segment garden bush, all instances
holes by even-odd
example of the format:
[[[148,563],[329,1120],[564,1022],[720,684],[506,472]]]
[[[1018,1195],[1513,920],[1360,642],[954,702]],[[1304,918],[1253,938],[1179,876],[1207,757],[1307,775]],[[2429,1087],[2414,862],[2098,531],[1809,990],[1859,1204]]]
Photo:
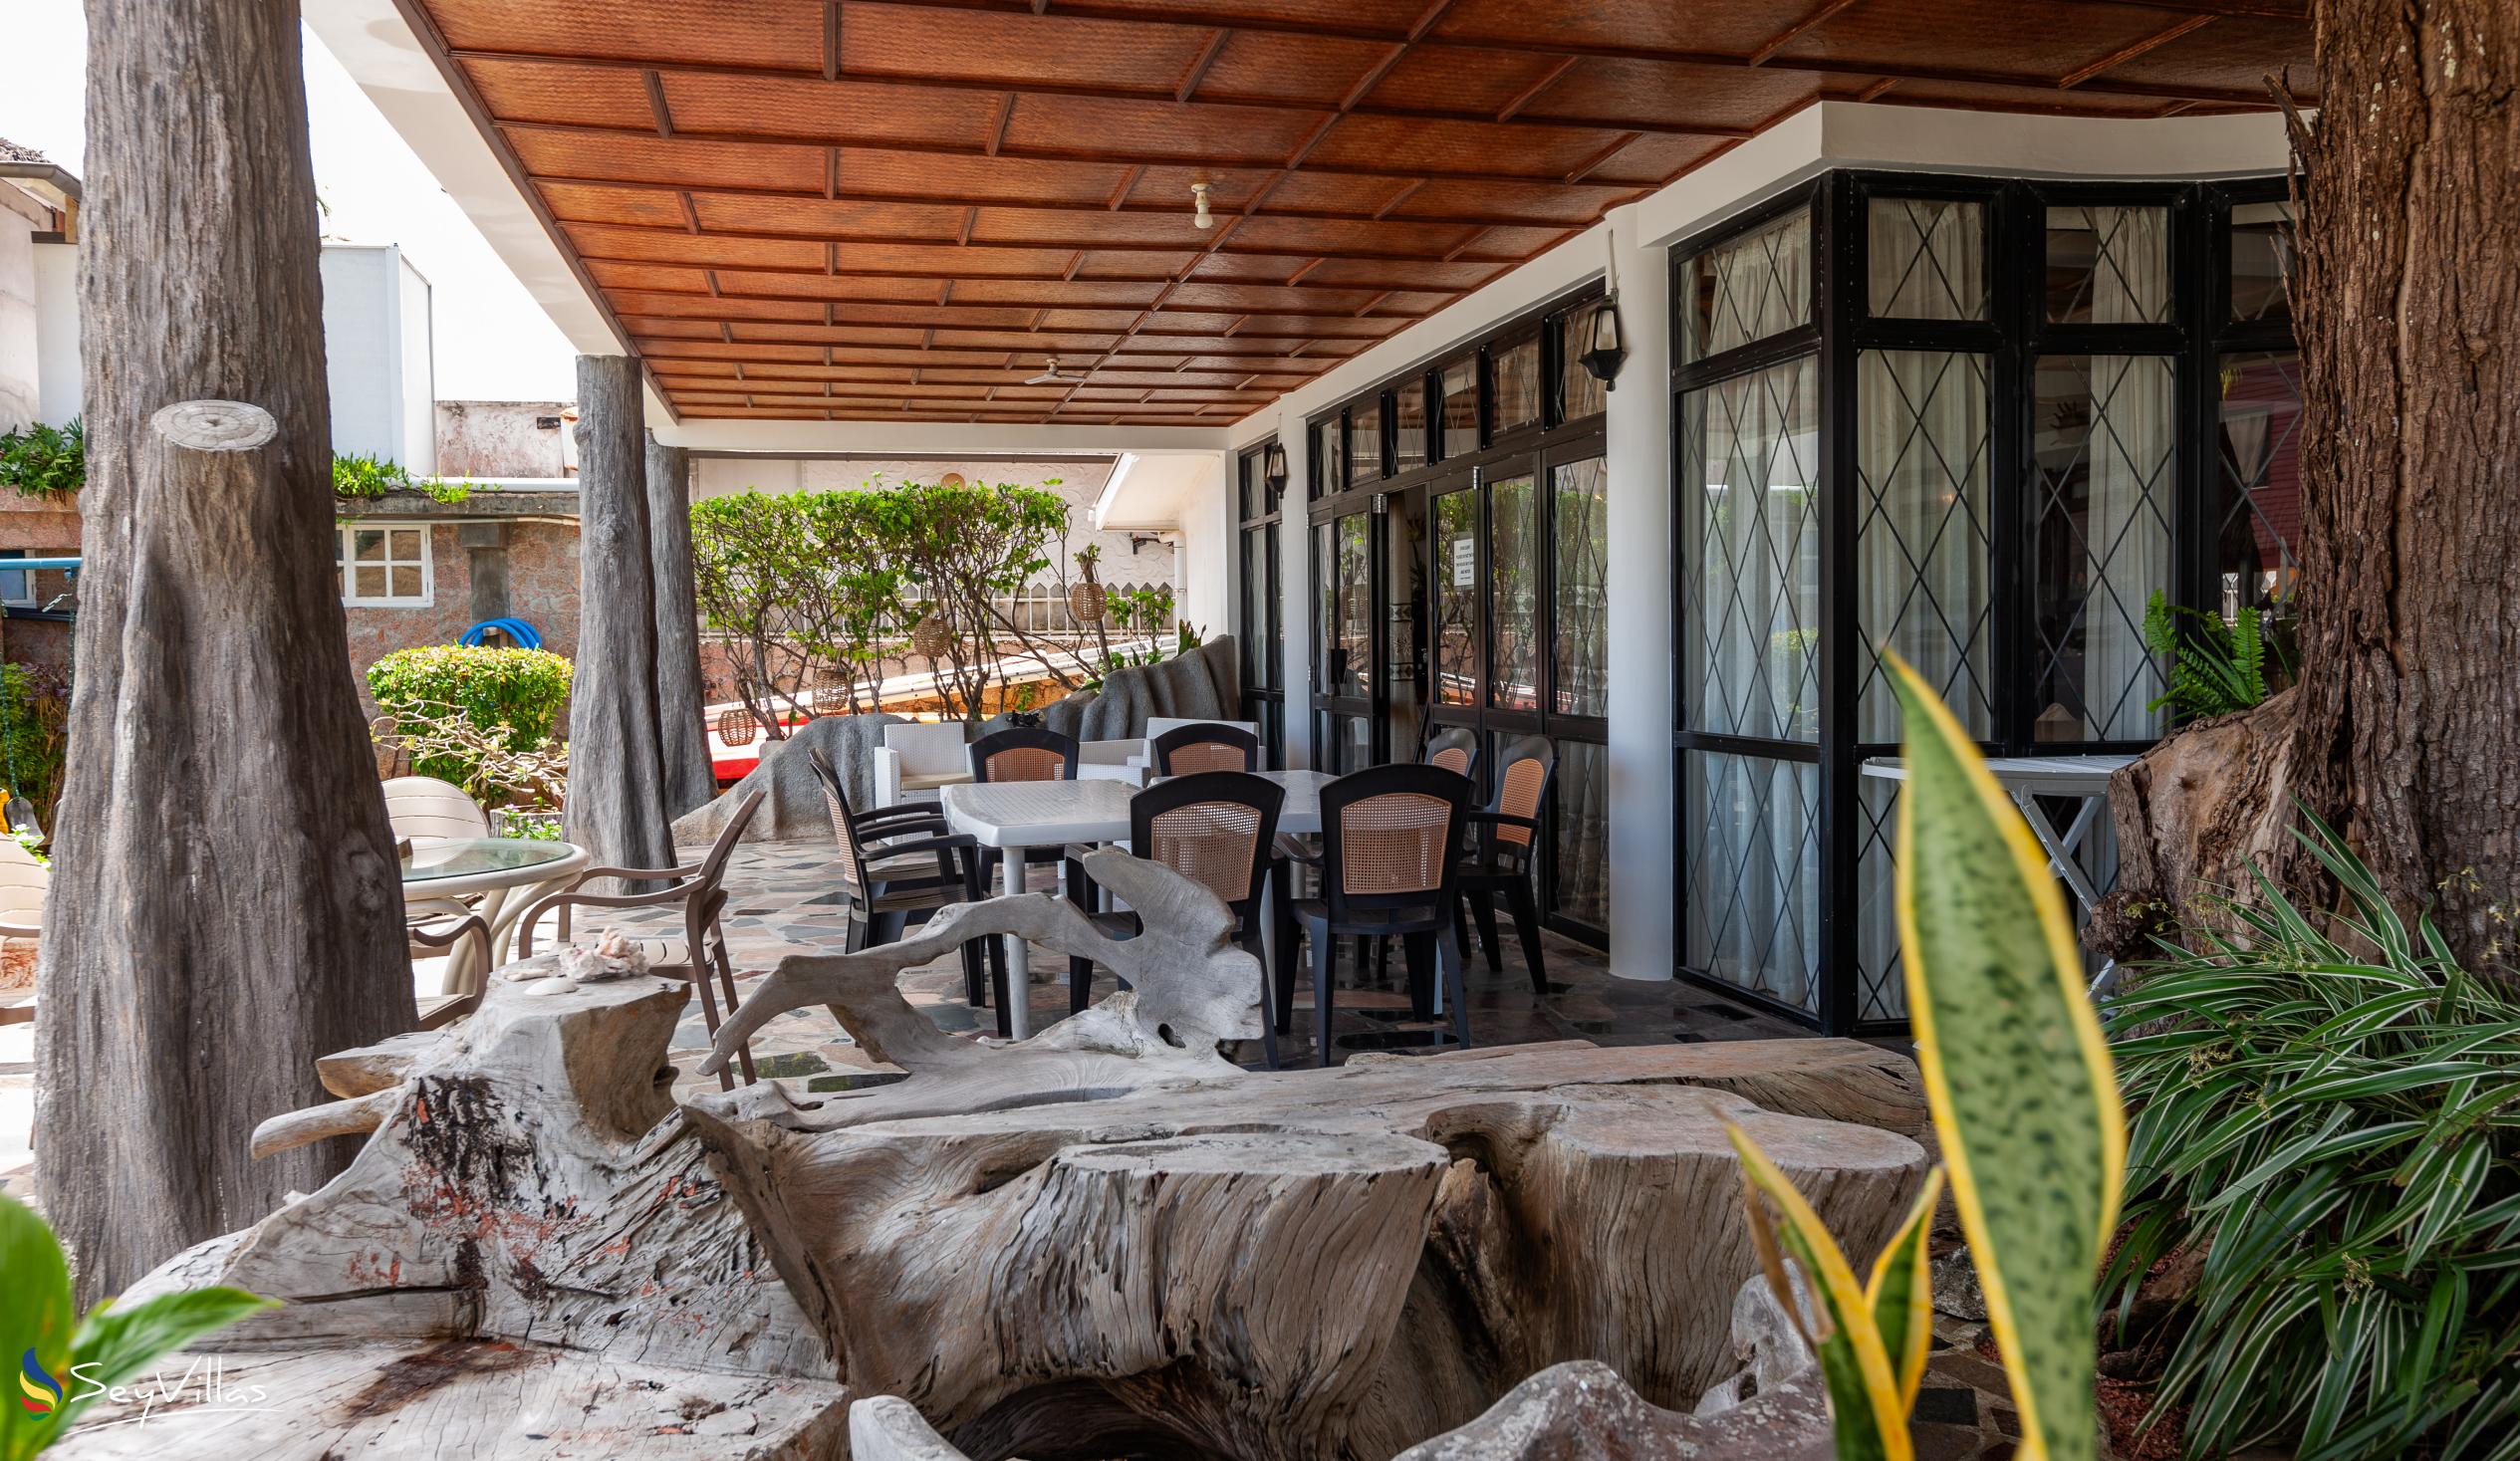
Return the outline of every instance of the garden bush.
[[[545,650],[452,645],[406,648],[381,657],[367,671],[369,686],[379,708],[406,733],[417,733],[420,723],[447,706],[462,713],[475,727],[500,732],[507,748],[521,752],[540,748],[551,739],[571,687],[572,665],[566,657]],[[478,759],[455,752],[414,760],[413,772],[470,787],[481,769]]]
[[[2107,1277],[2128,1313],[2145,1276],[2170,1254],[2202,1255],[2197,1283],[2172,1319],[2158,1413],[2183,1405],[2186,1455],[2207,1458],[2270,1439],[2297,1446],[2302,1461],[2423,1456],[2439,1461],[2505,1461],[2520,1454],[2520,1001],[2503,974],[2463,970],[2428,920],[2405,921],[2330,832],[2314,825],[2303,836],[2347,895],[2344,911],[2305,910],[2261,877],[2258,898],[2218,908],[2233,932],[2197,932],[2199,948],[2142,970],[2111,1011],[2111,1033],[2132,1117],[2125,1241]]]
[[[33,805],[38,823],[50,828],[64,768],[69,687],[67,673],[54,668],[13,662],[0,665],[0,783]]]
[[[24,429],[0,433],[0,481],[25,496],[61,500],[75,496],[85,483],[85,447],[83,419],[75,418],[60,429],[38,423]]]

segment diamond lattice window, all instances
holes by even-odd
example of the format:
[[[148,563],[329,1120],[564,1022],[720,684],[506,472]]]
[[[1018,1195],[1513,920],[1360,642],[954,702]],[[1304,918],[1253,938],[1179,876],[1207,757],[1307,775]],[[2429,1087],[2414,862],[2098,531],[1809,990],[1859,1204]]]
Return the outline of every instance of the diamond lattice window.
[[[1686,474],[1681,499],[1687,545],[1684,695],[1690,727],[1704,732],[1799,741],[1817,740],[1819,728],[1818,648],[1820,632],[1817,361],[1810,356],[1704,386],[1683,398]]]
[[[1871,199],[1868,210],[1868,304],[1875,317],[1943,320],[1983,320],[1988,314],[1984,204],[1968,201],[1884,197]]]
[[[1683,276],[1683,362],[1709,357],[1809,324],[1812,318],[1811,222],[1808,209],[1800,209],[1742,237],[1708,249],[1688,261]]]
[[[2300,426],[2303,419],[2299,355],[2290,352],[2225,356],[2221,362],[2218,445],[2221,509],[2217,522],[2217,559],[2228,612],[2244,608],[2271,609],[2290,600],[2299,575],[2295,551],[2301,528]]]
[[[2030,496],[2035,525],[2034,739],[2045,742],[2150,740],[2162,732],[2163,718],[2148,705],[2164,689],[2161,670],[2142,640],[2142,625],[2151,594],[2169,590],[2176,451],[2174,369],[2169,358],[2141,356],[2048,357],[2039,362]]]
[[[2168,210],[2160,207],[2074,206],[2047,209],[2046,262],[2047,319],[2058,324],[2167,324],[2173,319]]]
[[[1984,356],[1954,353],[1865,352],[1859,360],[1856,461],[1859,630],[1864,645],[1893,647],[1938,689],[1973,736],[1992,735],[1988,365]],[[1876,744],[1895,741],[1899,732],[1897,708],[1878,656],[1861,655],[1858,739]]]
[[[1684,753],[1685,964],[1706,974],[1813,1013],[1818,1009],[1818,768],[1812,764],[1692,751]]]

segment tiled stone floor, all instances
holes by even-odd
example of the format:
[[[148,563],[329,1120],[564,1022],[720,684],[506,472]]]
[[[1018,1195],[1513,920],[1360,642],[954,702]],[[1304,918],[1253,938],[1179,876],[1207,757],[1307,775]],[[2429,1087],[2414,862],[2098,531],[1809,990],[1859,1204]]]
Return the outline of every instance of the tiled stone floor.
[[[1604,954],[1553,934],[1543,936],[1551,993],[1536,997],[1508,922],[1500,972],[1474,950],[1467,978],[1472,1041],[1480,1046],[1581,1038],[1602,1045],[1793,1037],[1809,1032],[1684,983],[1619,979],[1610,974]],[[829,849],[816,843],[750,844],[738,850],[727,876],[731,896],[725,923],[742,993],[783,954],[798,949],[840,952],[848,927]],[[815,1092],[898,1079],[898,1071],[866,1058],[819,1006],[779,1016],[752,1042],[757,1074]],[[1428,1048],[1429,1028],[1405,1021],[1404,975],[1395,949],[1388,981],[1377,988],[1344,957],[1339,969],[1338,1036],[1341,1050]],[[32,1176],[32,1026],[0,1027],[0,1190],[27,1196]],[[959,960],[947,957],[903,975],[904,995],[946,1031],[994,1034],[994,1014],[965,1005]],[[1036,1031],[1064,1017],[1068,1011],[1067,959],[1036,947],[1030,993]],[[709,1042],[696,999],[676,1033],[669,1059],[678,1072],[678,1094],[708,1089],[715,1081],[695,1075]],[[1285,1064],[1310,1063],[1314,1054],[1308,973],[1300,981],[1291,1037],[1280,1043]],[[663,934],[670,919],[623,927]],[[1257,1065],[1262,1049],[1251,1041],[1237,1058]],[[1097,979],[1097,999],[1117,988],[1106,973]],[[433,972],[419,979],[424,993],[437,989]],[[602,930],[582,923],[582,937]]]
[[[1503,970],[1493,972],[1475,948],[1466,980],[1472,1041],[1480,1046],[1582,1038],[1600,1045],[1794,1037],[1810,1032],[1688,984],[1616,978],[1602,953],[1551,933],[1543,937],[1551,993],[1536,997],[1509,922],[1504,925]],[[742,991],[786,951],[842,949],[848,923],[827,848],[802,843],[749,845],[740,849],[727,876],[731,895],[724,923]],[[780,1016],[752,1041],[757,1074],[813,1090],[839,1090],[895,1074],[858,1052],[820,1006]],[[1338,1050],[1406,1048],[1427,1040],[1430,1028],[1405,1021],[1404,975],[1395,949],[1387,982],[1378,988],[1343,957],[1337,1003]],[[994,1013],[964,1003],[961,963],[949,956],[904,974],[903,994],[946,1031],[994,1034]],[[1035,946],[1030,994],[1036,1031],[1066,1016],[1069,1006],[1066,957]],[[708,1041],[696,1000],[677,1034],[671,1057],[687,1092]],[[1281,1059],[1290,1065],[1314,1059],[1308,973],[1300,980],[1291,1037],[1281,1041]],[[1260,1045],[1252,1041],[1236,1055],[1248,1065],[1262,1060]],[[1107,972],[1096,979],[1096,999],[1117,989]]]

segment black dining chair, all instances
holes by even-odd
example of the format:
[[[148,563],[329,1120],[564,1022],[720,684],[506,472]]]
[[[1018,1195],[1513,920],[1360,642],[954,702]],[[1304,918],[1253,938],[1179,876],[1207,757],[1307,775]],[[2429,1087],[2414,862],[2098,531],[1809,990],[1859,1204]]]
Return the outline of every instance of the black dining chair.
[[[1131,851],[1136,856],[1161,863],[1215,893],[1237,921],[1236,941],[1260,962],[1264,1059],[1271,1070],[1280,1068],[1277,1035],[1262,925],[1263,894],[1273,861],[1271,848],[1285,793],[1278,784],[1241,771],[1210,771],[1177,776],[1135,794],[1131,801]],[[1126,909],[1089,915],[1098,928],[1114,938],[1133,937],[1140,930],[1136,914]],[[1094,965],[1091,960],[1071,957],[1071,1013],[1088,1007]]]
[[[823,747],[808,747],[809,762],[830,811],[840,854],[841,891],[847,900],[849,921],[845,947],[850,953],[893,943],[944,907],[985,896],[978,846],[968,835],[953,834],[934,803],[907,803],[859,813]],[[1004,1004],[1006,973],[1002,946],[993,937],[968,939],[960,946],[969,1004],[985,1007],[990,988],[997,990],[1000,1034],[1008,1034],[1009,1017]]]
[[[1491,971],[1501,971],[1500,943],[1494,901],[1500,895],[1505,899],[1524,953],[1534,994],[1548,994],[1535,881],[1541,816],[1553,777],[1556,754],[1552,742],[1539,735],[1524,735],[1507,742],[1499,758],[1497,790],[1489,808],[1467,814],[1470,836],[1457,878],[1460,896],[1476,920]]]
[[[1152,772],[1158,776],[1173,776],[1220,771],[1255,772],[1260,769],[1261,748],[1258,738],[1250,732],[1227,724],[1202,722],[1173,728],[1149,742]]]
[[[1329,1065],[1334,1022],[1334,939],[1399,937],[1419,1000],[1440,980],[1457,1040],[1466,1049],[1470,1041],[1455,914],[1460,843],[1472,795],[1471,782],[1455,772],[1429,765],[1393,765],[1368,769],[1333,781],[1321,790],[1322,869],[1320,896],[1293,901],[1293,911],[1309,936],[1312,948],[1317,1065]]]

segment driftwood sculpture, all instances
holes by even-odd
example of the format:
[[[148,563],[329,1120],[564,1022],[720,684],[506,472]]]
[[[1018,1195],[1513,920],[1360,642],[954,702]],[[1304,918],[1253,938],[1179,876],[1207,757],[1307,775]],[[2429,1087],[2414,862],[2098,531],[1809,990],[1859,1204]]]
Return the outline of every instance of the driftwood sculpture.
[[[261,1147],[365,1128],[370,1143],[341,1179],[167,1265],[149,1286],[231,1282],[292,1303],[222,1339],[232,1357],[317,1399],[273,1415],[163,1406],[144,1431],[153,1457],[318,1457],[389,1441],[393,1454],[430,1454],[415,1417],[468,1455],[844,1455],[850,1398],[893,1395],[951,1454],[1046,1461],[1134,1454],[1377,1461],[1473,1419],[1534,1371],[1576,1357],[1612,1364],[1648,1403],[1681,1409],[1738,1365],[1726,1341],[1733,1296],[1754,1269],[1724,1120],[1749,1128],[1859,1255],[1881,1243],[1922,1179],[1924,1107],[1907,1061],[1849,1041],[1604,1049],[1573,1042],[1265,1075],[1229,1066],[1215,1045],[1258,1034],[1260,973],[1207,893],[1152,864],[1106,852],[1088,859],[1097,880],[1145,915],[1146,935],[1115,943],[1050,896],[1007,897],[954,909],[905,942],[859,955],[785,958],[722,1029],[715,1062],[772,1015],[819,1003],[906,1081],[805,1102],[767,1084],[671,1107],[662,1057],[687,991],[653,975],[588,984],[498,979],[467,1026],[327,1060],[321,1074],[345,1101],[264,1123]],[[1135,987],[1017,1046],[945,1036],[900,998],[893,977],[973,936],[1011,932],[1107,963]],[[899,1407],[876,1407],[861,1424],[861,1446],[885,1429],[924,1444]],[[69,1455],[121,1454],[139,1426],[74,1436]]]

